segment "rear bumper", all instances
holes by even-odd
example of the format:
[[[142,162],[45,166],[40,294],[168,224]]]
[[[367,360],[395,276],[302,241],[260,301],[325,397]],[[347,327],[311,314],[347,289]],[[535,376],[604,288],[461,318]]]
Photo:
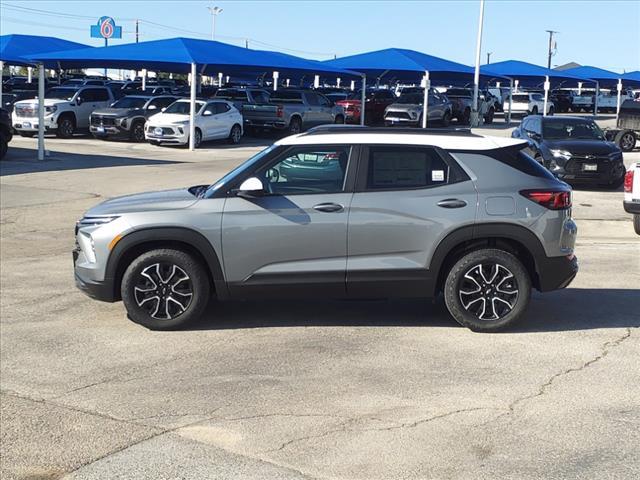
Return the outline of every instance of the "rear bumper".
[[[537,261],[537,269],[539,284],[539,290],[543,292],[561,289],[566,287],[573,281],[579,270],[577,257],[574,254],[569,256],[553,257],[545,257]]]
[[[623,203],[624,209],[627,213],[634,214],[640,214],[640,200],[636,201],[624,201]]]

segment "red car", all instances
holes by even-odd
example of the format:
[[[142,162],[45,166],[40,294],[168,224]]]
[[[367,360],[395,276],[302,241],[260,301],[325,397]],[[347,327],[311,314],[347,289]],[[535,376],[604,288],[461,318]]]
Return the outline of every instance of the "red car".
[[[391,90],[376,89],[367,90],[365,102],[365,122],[368,124],[375,124],[383,122],[385,109],[396,100],[396,96]],[[346,123],[360,123],[361,109],[361,91],[357,91],[350,94],[347,99],[336,102],[336,104],[342,106],[344,110]]]

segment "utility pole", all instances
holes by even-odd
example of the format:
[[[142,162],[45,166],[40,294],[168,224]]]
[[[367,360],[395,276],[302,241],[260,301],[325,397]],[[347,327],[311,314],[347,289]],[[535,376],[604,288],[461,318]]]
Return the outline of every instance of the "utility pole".
[[[139,41],[139,21],[137,18],[135,21],[135,42],[138,43]]]
[[[245,39],[245,48],[248,49],[249,47],[249,40],[247,39]]]
[[[545,31],[549,33],[548,55],[548,61],[547,68],[550,69],[551,67],[551,59],[554,53],[553,52],[554,48],[553,47],[553,36],[555,33],[559,33],[559,32],[551,30],[547,30]]]
[[[223,9],[216,6],[212,6],[214,7],[207,7],[212,16],[212,23],[211,40],[215,40],[215,39],[216,17],[223,12]]]
[[[490,64],[490,56],[491,56],[493,52],[487,52],[487,64]]]
[[[472,108],[470,120],[470,127],[477,127],[480,121],[478,109],[479,81],[481,56],[481,48],[483,28],[484,6],[484,0],[480,0],[480,9],[478,23],[478,27],[476,47],[474,78],[474,86],[472,102]]]

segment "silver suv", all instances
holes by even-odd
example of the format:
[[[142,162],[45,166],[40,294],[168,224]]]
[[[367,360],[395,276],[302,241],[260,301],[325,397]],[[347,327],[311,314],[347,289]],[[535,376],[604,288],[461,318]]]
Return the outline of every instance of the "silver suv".
[[[220,300],[284,297],[346,298],[433,297],[442,292],[450,314],[460,323],[476,331],[496,331],[514,323],[526,311],[532,286],[542,292],[566,287],[577,274],[577,260],[573,253],[577,228],[571,217],[571,187],[557,179],[523,151],[527,144],[519,139],[481,137],[464,131],[438,132],[360,127],[326,126],[280,140],[236,168],[214,184],[111,199],[89,210],[76,226],[75,276],[78,287],[94,298],[111,302],[122,299],[132,320],[153,329],[173,329],[201,316],[212,296]]]

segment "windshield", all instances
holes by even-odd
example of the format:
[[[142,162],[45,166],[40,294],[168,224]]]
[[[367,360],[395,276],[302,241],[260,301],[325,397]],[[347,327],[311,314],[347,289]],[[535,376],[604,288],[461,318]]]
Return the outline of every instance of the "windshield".
[[[516,95],[512,95],[512,101],[514,102],[518,102],[522,103],[523,102],[528,103],[529,101],[529,95],[527,94],[514,94]]]
[[[45,93],[45,99],[60,99],[70,101],[74,95],[78,90],[74,88],[57,87],[49,90]]]
[[[223,89],[216,92],[215,97],[219,98],[230,99],[236,99],[247,100],[247,92],[244,90],[227,90]]]
[[[414,93],[410,94],[404,94],[399,97],[396,102],[396,103],[403,104],[422,104],[424,99],[424,94],[419,94]]]
[[[167,107],[164,113],[171,114],[181,114],[188,115],[190,112],[190,102],[184,101],[176,102]],[[200,110],[204,104],[204,102],[196,102],[196,113]]]
[[[112,108],[140,109],[144,107],[148,99],[139,97],[124,97],[113,104]]]
[[[250,169],[264,157],[275,149],[280,147],[278,145],[274,144],[261,151],[228,173],[207,189],[203,196],[205,198],[211,198],[217,190],[235,177]]]
[[[595,122],[587,120],[564,120],[562,121],[543,122],[543,138],[548,140],[579,139],[604,140],[604,134]]]

